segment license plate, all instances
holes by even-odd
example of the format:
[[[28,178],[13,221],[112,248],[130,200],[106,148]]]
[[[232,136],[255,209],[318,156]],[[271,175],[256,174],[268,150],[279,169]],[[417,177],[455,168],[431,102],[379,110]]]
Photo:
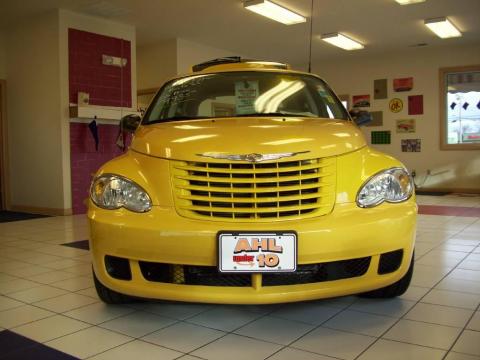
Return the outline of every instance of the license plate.
[[[296,270],[297,256],[297,236],[295,232],[221,232],[218,234],[219,258],[219,272],[236,272],[253,273],[276,272],[292,272]]]

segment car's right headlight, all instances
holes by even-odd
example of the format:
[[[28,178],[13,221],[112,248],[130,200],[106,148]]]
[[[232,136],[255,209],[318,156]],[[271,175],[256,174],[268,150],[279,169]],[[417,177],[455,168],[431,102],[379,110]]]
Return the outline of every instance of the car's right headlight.
[[[102,208],[111,210],[118,209],[122,207],[135,212],[146,212],[150,210],[152,205],[150,198],[146,191],[142,189],[139,185],[128,179],[119,175],[111,174],[104,174],[94,179],[90,189],[90,195],[93,202],[98,206]]]
[[[366,208],[376,206],[384,202],[397,203],[405,201],[409,199],[413,193],[414,187],[413,181],[409,173],[403,168],[397,167],[381,171],[373,176],[362,185],[357,195],[356,201],[358,206]]]

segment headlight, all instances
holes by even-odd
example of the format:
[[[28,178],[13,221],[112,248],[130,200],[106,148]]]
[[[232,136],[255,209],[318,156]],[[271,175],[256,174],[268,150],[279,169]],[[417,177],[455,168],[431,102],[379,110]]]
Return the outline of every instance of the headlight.
[[[362,185],[357,195],[356,201],[358,206],[363,207],[373,207],[378,205],[385,201],[387,202],[394,203],[402,202],[408,200],[412,194],[414,188],[412,178],[406,170],[402,168],[393,168],[379,172]]]
[[[138,185],[132,181],[118,175],[106,174],[95,178],[91,186],[90,193],[92,201],[98,206],[105,209],[117,209],[122,207],[135,212],[145,212],[150,210],[152,205],[149,195]]]

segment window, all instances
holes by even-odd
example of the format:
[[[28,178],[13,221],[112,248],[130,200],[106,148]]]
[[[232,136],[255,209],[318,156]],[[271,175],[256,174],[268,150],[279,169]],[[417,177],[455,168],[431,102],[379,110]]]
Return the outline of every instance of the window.
[[[455,150],[480,149],[480,65],[476,66],[472,66],[440,69],[440,95],[441,149],[446,150]]]

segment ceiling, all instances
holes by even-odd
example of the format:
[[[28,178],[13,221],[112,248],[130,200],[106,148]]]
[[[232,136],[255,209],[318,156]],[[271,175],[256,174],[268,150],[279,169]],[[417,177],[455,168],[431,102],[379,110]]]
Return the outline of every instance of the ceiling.
[[[141,46],[166,39],[178,37],[257,58],[278,60],[298,64],[307,63],[310,23],[286,26],[245,10],[241,0],[32,0],[12,1],[0,0],[0,25],[7,27],[22,19],[56,8],[61,8],[134,25],[137,30],[137,45]],[[353,54],[334,47],[320,40],[319,35],[332,32],[341,32],[365,44],[366,48],[360,51],[365,55],[396,51],[423,43],[431,47],[450,46],[456,44],[468,44],[480,46],[480,0],[428,0],[424,3],[405,6],[399,5],[393,0],[314,0],[312,60],[323,60],[349,56]],[[463,37],[443,40],[438,38],[423,25],[423,19],[447,16],[464,32]],[[309,18],[312,0],[273,0]]]

